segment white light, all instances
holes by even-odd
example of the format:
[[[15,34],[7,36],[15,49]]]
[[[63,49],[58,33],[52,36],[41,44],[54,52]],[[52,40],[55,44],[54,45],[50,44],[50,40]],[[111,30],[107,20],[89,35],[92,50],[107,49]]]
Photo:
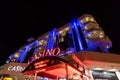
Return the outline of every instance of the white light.
[[[92,34],[88,34],[89,38],[91,35]]]
[[[9,63],[9,61],[6,61],[6,63]]]
[[[42,43],[43,42],[39,41],[39,45],[42,45]]]
[[[118,71],[118,70],[114,68],[115,69],[110,69],[107,71]]]
[[[100,34],[103,34],[103,32],[100,32]]]
[[[44,40],[40,40],[39,43],[39,45],[45,45],[46,43],[46,41]]]
[[[85,28],[86,31],[88,29],[86,25]]]
[[[83,23],[83,20],[81,20],[80,23]]]
[[[94,21],[93,17],[92,19],[91,17],[90,21]]]
[[[109,46],[106,46],[106,48],[109,48]]]
[[[93,70],[103,70],[103,68],[96,68]]]
[[[19,53],[15,53],[14,57],[15,56],[17,59],[19,57]]]
[[[102,72],[105,74],[107,74],[107,72]]]
[[[100,38],[103,38],[103,35],[99,35]]]
[[[68,27],[64,29],[66,30],[64,31],[67,31],[71,28]]]
[[[61,33],[59,34],[63,33],[63,30],[62,30],[58,32]]]
[[[89,21],[89,18],[88,17],[84,18],[87,20],[85,21]]]

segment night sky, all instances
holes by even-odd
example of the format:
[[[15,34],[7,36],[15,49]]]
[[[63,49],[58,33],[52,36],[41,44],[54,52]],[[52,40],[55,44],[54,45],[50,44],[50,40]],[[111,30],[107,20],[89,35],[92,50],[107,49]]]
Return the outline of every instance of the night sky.
[[[27,0],[21,1],[23,0],[18,1],[14,0],[8,0],[8,2],[1,0],[0,3],[0,29],[0,64],[3,64],[10,54],[18,49],[28,41],[25,41],[29,38],[33,37],[36,38],[42,34],[56,27],[57,28],[61,27],[62,26],[67,23],[71,22],[71,20],[72,20],[87,13],[88,14],[92,14],[96,20],[102,28],[105,33],[111,40],[113,44],[113,46],[110,50],[111,53],[115,53],[120,54],[119,46],[120,44],[120,21],[120,4],[119,0],[106,0],[106,2],[99,0],[91,0],[91,2],[88,0],[60,0],[50,1],[52,0],[45,1],[39,0],[39,2],[34,0],[33,1]]]

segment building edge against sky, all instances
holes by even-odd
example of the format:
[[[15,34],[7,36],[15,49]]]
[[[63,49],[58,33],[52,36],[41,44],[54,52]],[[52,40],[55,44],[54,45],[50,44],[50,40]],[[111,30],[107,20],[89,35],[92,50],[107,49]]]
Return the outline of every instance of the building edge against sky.
[[[37,77],[42,75],[43,74],[45,74],[44,76],[48,77],[45,73],[50,74],[55,76],[67,78],[66,75],[67,76],[66,73],[63,73],[65,76],[60,73],[57,72],[65,72],[67,66],[65,66],[66,64],[69,69],[67,70],[70,71],[70,75],[68,77],[75,76],[74,78],[80,78],[81,75],[82,80],[88,80],[101,79],[116,80],[120,80],[120,71],[119,73],[120,67],[120,58],[119,60],[120,55],[116,55],[111,53],[109,53],[109,49],[112,47],[112,43],[110,39],[106,35],[93,16],[89,14],[85,14],[76,19],[69,23],[59,28],[55,28],[40,36],[36,39],[32,38],[28,39],[28,43],[19,48],[19,49],[9,56],[9,57],[6,61],[7,64],[3,65],[3,66],[7,65],[5,73],[11,73],[11,70],[14,74],[11,76],[13,77],[17,76],[16,80],[19,80],[20,76],[16,75],[15,76],[17,70],[18,72],[19,70],[19,74],[23,76],[24,74],[29,76],[24,76],[23,80],[24,79],[29,78],[29,80],[37,80],[33,77],[37,75],[36,73],[37,71],[39,72]],[[65,60],[66,62],[59,61],[62,62],[62,64],[52,64],[50,67],[48,63],[50,62],[51,57],[56,57],[54,61],[50,63],[52,63],[55,61],[59,60],[59,58]],[[38,71],[42,71],[41,70],[37,64],[46,61],[42,68],[47,70],[49,71],[43,71],[41,75],[41,73]],[[74,75],[73,71],[74,71],[80,75]],[[59,65],[58,69],[55,67]],[[37,68],[39,70],[37,70],[33,68]],[[21,66],[24,64],[26,66]],[[22,72],[21,74],[20,72],[21,70]],[[48,59],[45,58],[48,57]],[[73,65],[68,65],[71,64]],[[63,71],[58,71],[61,70]]]
[[[96,21],[92,15],[86,14],[82,16],[81,16],[77,19],[76,19],[69,23],[63,26],[58,29],[54,28],[53,30],[49,31],[46,33],[38,37],[37,39],[31,38],[27,40],[28,42],[28,43],[19,48],[19,49],[9,56],[9,57],[6,62],[6,63],[13,62],[27,62],[30,57],[31,57],[31,60],[39,51],[39,53],[43,53],[45,49],[46,50],[49,49],[50,50],[56,47],[59,47],[61,51],[61,54],[58,56],[67,55],[65,54],[73,52],[88,51],[93,51],[104,52],[108,52],[109,48],[113,47],[112,46],[112,43],[110,39],[107,37],[102,29]]]

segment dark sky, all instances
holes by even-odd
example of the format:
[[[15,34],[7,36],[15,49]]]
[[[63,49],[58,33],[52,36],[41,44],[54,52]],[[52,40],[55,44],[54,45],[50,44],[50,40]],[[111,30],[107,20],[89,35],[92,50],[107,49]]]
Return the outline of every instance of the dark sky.
[[[71,21],[72,19],[77,18],[85,13],[92,14],[95,18],[104,31],[106,35],[110,38],[113,43],[113,47],[110,50],[110,52],[120,54],[119,46],[120,44],[120,33],[119,29],[120,19],[120,4],[119,0],[106,0],[106,2],[99,0],[91,0],[91,2],[88,0],[57,0],[53,1],[51,0],[45,1],[39,0],[39,2],[34,0],[30,1],[31,0],[25,1],[27,0],[21,1],[23,0],[18,1],[14,0],[9,0],[6,2],[1,0],[0,3],[0,29],[0,64],[4,64],[2,63],[8,58],[9,54],[15,51],[20,47],[25,44],[27,39],[31,37],[37,38],[37,37],[51,29],[55,28],[56,27],[58,28],[67,23]]]

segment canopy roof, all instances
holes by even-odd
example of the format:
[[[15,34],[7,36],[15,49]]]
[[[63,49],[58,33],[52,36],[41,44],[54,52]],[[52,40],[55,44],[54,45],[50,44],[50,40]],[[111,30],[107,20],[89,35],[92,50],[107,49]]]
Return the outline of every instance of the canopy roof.
[[[81,75],[82,72],[75,67],[74,65],[67,63],[68,62],[60,58],[56,57],[43,57],[45,58],[41,58],[31,63],[23,72],[23,74],[28,75],[35,75],[36,72],[38,76],[46,77],[50,78],[63,77],[68,76],[66,75],[77,73],[75,74]]]

